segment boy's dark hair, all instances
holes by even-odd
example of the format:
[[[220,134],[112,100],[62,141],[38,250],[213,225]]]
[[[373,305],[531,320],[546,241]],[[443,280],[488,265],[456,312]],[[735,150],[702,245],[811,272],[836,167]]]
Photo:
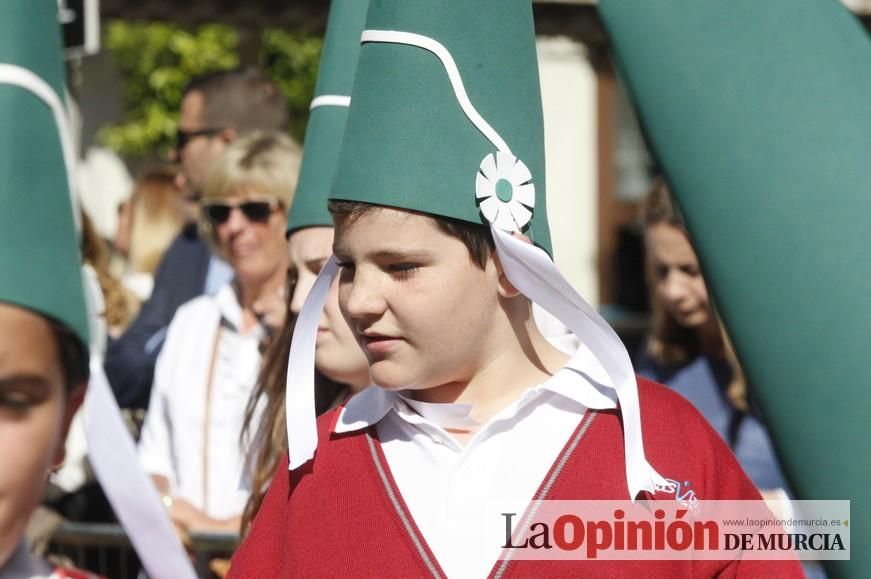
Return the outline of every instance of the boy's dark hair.
[[[89,350],[76,333],[71,330],[68,326],[55,320],[49,319],[48,321],[55,338],[57,345],[65,391],[70,392],[77,386],[88,381],[90,375],[89,364]]]
[[[473,262],[483,270],[486,266],[487,260],[495,249],[495,245],[489,227],[482,225],[454,219],[434,216],[427,214],[409,210],[409,212],[418,214],[432,219],[440,230],[451,236],[460,240],[466,247]],[[328,207],[330,212],[334,217],[353,221],[371,211],[382,207],[373,204],[351,201],[329,201]]]
[[[242,133],[259,130],[268,130],[281,131],[286,130],[289,122],[289,113],[286,99],[275,83],[263,76],[261,72],[254,68],[244,68],[210,73],[193,79],[184,90],[184,95],[194,92],[200,92],[205,99],[202,122],[206,128],[217,129],[232,129]]]

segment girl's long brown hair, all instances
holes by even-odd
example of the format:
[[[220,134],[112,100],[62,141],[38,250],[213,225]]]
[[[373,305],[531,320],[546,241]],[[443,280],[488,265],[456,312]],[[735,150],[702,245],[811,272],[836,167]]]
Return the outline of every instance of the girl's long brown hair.
[[[247,405],[241,437],[243,444],[251,450],[247,467],[251,473],[251,493],[242,515],[241,530],[243,536],[259,510],[281,458],[288,452],[286,429],[285,395],[288,360],[295,323],[295,318],[290,309],[290,299],[293,294],[293,286],[287,290],[285,324],[267,344],[258,380]],[[348,391],[347,386],[334,382],[316,371],[315,380],[315,406],[318,414],[325,412]],[[258,408],[262,403],[264,407],[259,422],[254,424]],[[256,425],[256,431],[251,431]]]
[[[648,355],[659,364],[685,364],[702,353],[701,344],[695,331],[681,326],[675,321],[657,295],[655,274],[652,261],[649,257],[646,261],[646,270],[652,310],[651,320],[652,330],[647,346]],[[689,237],[682,219],[672,200],[671,193],[664,179],[658,177],[649,191],[642,206],[642,221],[645,228],[658,224],[668,224],[682,231],[689,241]],[[720,332],[720,344],[724,357],[732,371],[732,379],[727,388],[727,396],[731,404],[739,411],[746,412],[748,408],[746,379],[724,326],[711,302],[713,314],[717,320]]]

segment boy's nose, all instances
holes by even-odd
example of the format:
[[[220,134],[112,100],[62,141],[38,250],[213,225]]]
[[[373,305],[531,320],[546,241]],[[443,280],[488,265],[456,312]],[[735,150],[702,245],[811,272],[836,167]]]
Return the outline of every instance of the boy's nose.
[[[340,304],[345,315],[352,318],[361,319],[368,317],[377,316],[384,312],[386,305],[379,288],[380,284],[370,276],[354,273],[353,280],[348,280],[340,285]]]

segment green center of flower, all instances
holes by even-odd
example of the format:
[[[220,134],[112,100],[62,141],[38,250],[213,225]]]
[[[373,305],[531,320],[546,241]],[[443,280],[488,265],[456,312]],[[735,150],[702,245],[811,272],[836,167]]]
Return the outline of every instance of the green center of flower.
[[[511,183],[506,179],[502,178],[497,181],[495,185],[495,191],[497,196],[500,201],[507,202],[511,200],[513,196],[513,187]]]

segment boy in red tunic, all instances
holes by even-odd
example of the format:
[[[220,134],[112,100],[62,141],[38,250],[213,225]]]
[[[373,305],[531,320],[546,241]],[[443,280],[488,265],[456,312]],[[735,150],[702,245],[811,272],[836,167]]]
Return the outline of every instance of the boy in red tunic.
[[[368,14],[344,140],[330,197],[336,228],[334,256],[321,273],[297,321],[287,377],[289,463],[280,467],[250,534],[233,559],[231,577],[452,577],[563,576],[622,577],[803,576],[797,563],[721,561],[519,561],[505,549],[505,513],[523,514],[532,499],[676,499],[670,480],[682,481],[700,499],[760,499],[758,493],[716,434],[686,401],[658,386],[635,379],[625,348],[610,328],[561,276],[551,261],[545,202],[543,131],[531,7],[528,0],[449,1],[435,5],[425,0],[373,0]],[[374,385],[315,423],[313,417],[313,355],[320,309],[336,276],[342,311],[368,357]],[[581,340],[579,350],[565,354],[542,336],[532,318],[533,301],[563,322]]]

